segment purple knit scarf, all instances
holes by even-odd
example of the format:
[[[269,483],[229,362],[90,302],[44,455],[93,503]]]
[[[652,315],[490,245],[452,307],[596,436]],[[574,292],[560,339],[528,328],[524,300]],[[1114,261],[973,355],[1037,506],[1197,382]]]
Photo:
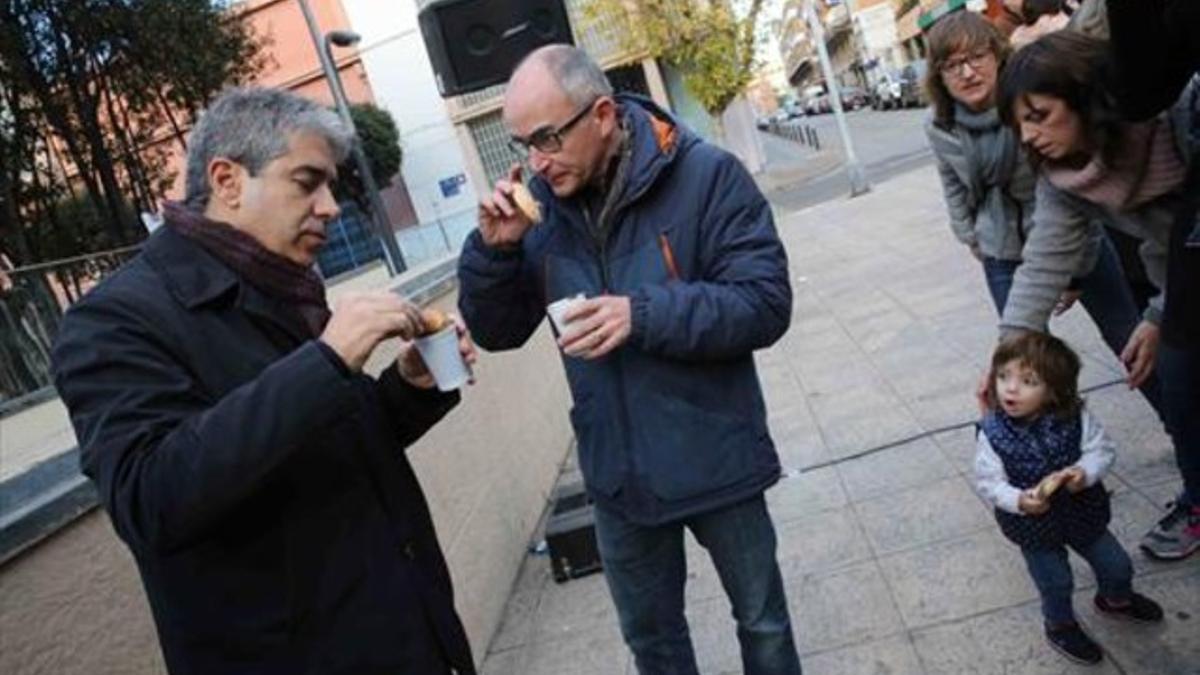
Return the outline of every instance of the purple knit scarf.
[[[293,307],[314,337],[320,335],[330,317],[323,282],[314,271],[268,250],[252,236],[226,223],[208,219],[202,214],[175,202],[165,202],[164,207],[164,219],[167,226],[177,233],[199,245],[238,274],[242,279],[260,291]]]

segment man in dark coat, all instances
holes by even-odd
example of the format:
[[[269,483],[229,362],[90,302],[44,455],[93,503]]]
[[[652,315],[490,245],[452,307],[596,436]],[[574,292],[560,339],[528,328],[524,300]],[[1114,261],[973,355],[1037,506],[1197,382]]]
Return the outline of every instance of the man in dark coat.
[[[581,50],[555,45],[533,53],[511,76],[503,112],[515,146],[536,174],[530,187],[545,216],[536,226],[509,200],[521,170],[517,166],[480,205],[480,227],[465,243],[460,263],[460,308],[482,347],[513,350],[525,343],[544,319],[547,304],[582,293],[588,297],[566,311],[560,343],[574,403],[571,415],[586,485],[596,503],[595,524],[598,546],[623,633],[641,673],[695,673],[697,668],[684,614],[684,528],[689,529],[710,554],[734,610],[746,674],[796,674],[800,669],[764,491],[780,478],[780,465],[769,431],[752,353],[777,341],[790,324],[792,300],[785,251],[776,233],[769,206],[738,159],[695,136],[647,99],[614,95],[602,72]]]
[[[63,322],[53,356],[56,385],[71,414],[81,450],[83,472],[95,483],[116,531],[133,552],[150,602],[168,669],[174,674],[379,673],[423,675],[474,672],[472,656],[453,604],[451,582],[423,495],[403,451],[459,402],[459,393],[439,394],[409,340],[422,326],[419,311],[396,295],[383,291],[348,297],[330,313],[322,284],[310,268],[338,209],[329,187],[352,139],[335,115],[312,102],[278,90],[250,89],[227,92],[205,113],[189,138],[186,204],[167,207],[166,226],[148,240],[141,254],[73,307]],[[362,373],[363,365],[382,340],[401,337],[401,356],[376,379]],[[469,359],[474,355],[463,330],[460,348]]]

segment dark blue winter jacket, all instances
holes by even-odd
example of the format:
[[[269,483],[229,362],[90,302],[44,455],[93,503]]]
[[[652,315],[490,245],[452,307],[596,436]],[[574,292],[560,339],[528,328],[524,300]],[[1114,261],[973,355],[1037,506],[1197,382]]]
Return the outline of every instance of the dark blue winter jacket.
[[[597,244],[579,199],[558,200],[539,177],[530,186],[545,212],[543,221],[528,232],[518,250],[502,251],[485,246],[478,231],[469,236],[460,259],[460,308],[478,343],[488,350],[516,349],[526,342],[539,325],[549,302],[581,292],[591,297],[609,293],[631,297],[632,332],[625,346],[595,361],[563,357],[574,404],[570,417],[578,440],[580,466],[595,501],[642,524],[656,524],[725,506],[758,494],[780,477],[780,464],[767,428],[765,409],[752,353],[779,340],[790,324],[792,301],[785,250],[776,233],[770,207],[741,163],[728,153],[699,139],[647,99],[618,96],[623,123],[631,136],[632,152],[625,182],[607,224],[605,242]]]

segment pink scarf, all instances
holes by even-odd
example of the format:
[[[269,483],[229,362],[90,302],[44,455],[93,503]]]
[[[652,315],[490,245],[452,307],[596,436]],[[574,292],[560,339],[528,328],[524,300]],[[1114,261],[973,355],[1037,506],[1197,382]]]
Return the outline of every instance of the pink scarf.
[[[1164,114],[1145,122],[1122,125],[1120,142],[1114,154],[1114,166],[1107,166],[1098,154],[1079,170],[1049,163],[1045,164],[1048,180],[1059,189],[1115,211],[1131,210],[1177,189],[1182,185],[1186,175],[1186,167],[1178,153],[1171,125]]]

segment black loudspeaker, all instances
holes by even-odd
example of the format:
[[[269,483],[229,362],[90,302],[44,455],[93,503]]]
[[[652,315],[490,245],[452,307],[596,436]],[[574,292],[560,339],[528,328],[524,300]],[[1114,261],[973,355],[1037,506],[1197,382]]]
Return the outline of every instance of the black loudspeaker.
[[[467,93],[507,81],[512,71],[523,57],[540,46],[555,43],[575,44],[563,0],[434,0],[419,11],[419,22],[441,96],[446,97]]]
[[[559,583],[602,570],[602,566],[595,538],[593,507],[591,500],[581,483],[572,483],[556,487],[554,505],[545,528],[545,537],[551,560],[552,576]]]

